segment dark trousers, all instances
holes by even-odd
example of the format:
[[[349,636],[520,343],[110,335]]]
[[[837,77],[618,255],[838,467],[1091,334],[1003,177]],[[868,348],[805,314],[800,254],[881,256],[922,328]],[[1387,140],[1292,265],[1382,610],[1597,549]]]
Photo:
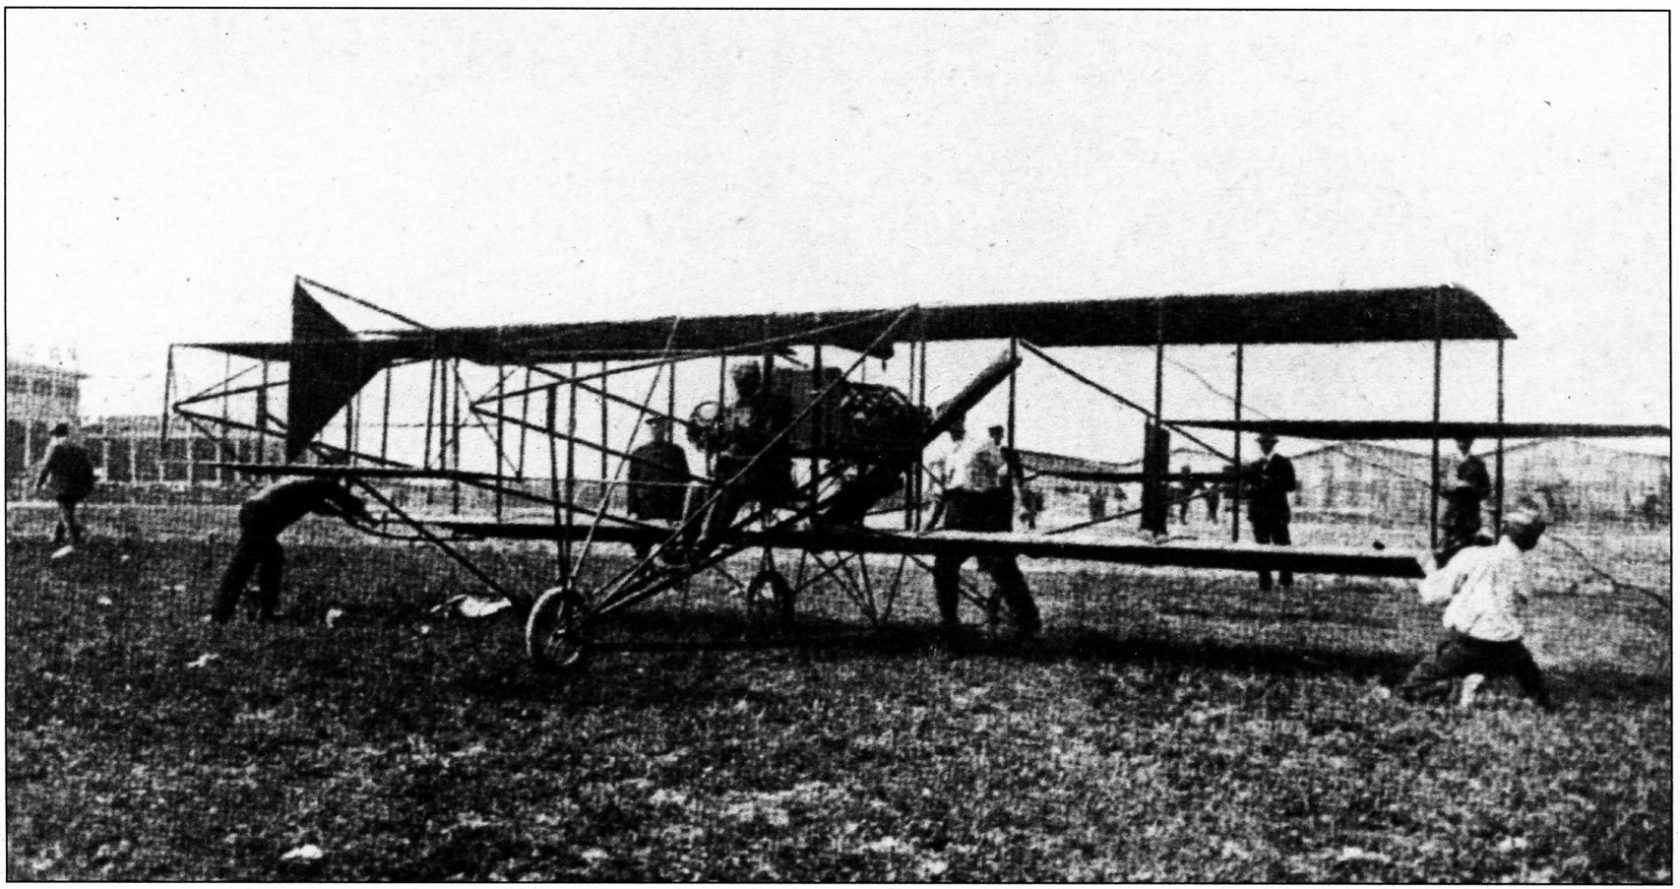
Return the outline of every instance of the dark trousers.
[[[998,597],[1008,606],[1020,631],[1027,634],[1035,633],[1040,629],[1041,621],[1036,604],[1013,555],[981,555],[976,557],[979,568],[991,577]],[[942,622],[946,627],[954,627],[960,624],[958,613],[961,568],[969,557],[966,553],[936,556],[932,573],[936,599]]]
[[[1004,491],[977,493],[955,490],[946,492],[942,526],[951,530],[995,532],[1008,531],[1011,523],[1009,512],[1012,501]],[[1013,554],[999,555],[974,555],[981,570],[990,576],[996,589],[995,595],[1008,606],[1022,634],[1035,634],[1042,626],[1039,612]],[[948,627],[958,626],[961,567],[972,556],[962,553],[937,555],[932,572],[936,602],[943,624]]]
[[[277,610],[284,567],[284,550],[277,538],[283,528],[274,527],[259,508],[248,504],[241,507],[239,518],[241,533],[234,555],[223,577],[211,619],[224,623],[232,617],[251,575],[257,573],[260,613],[265,618],[272,618]]]
[[[1551,704],[1540,670],[1521,640],[1495,642],[1478,639],[1456,631],[1449,631],[1432,656],[1426,657],[1413,668],[1397,689],[1401,695],[1410,698],[1417,697],[1439,683],[1477,673],[1490,677],[1505,675],[1513,676],[1524,691],[1546,708]]]
[[[1251,525],[1254,539],[1257,543],[1287,546],[1291,544],[1288,519],[1274,519],[1269,517],[1251,516]],[[1261,569],[1258,573],[1260,589],[1264,591],[1273,588],[1271,571]],[[1278,583],[1285,588],[1292,587],[1293,575],[1291,571],[1280,571],[1278,575]]]
[[[721,482],[721,487],[710,489],[717,497],[705,519],[690,524],[686,535],[696,557],[710,553],[722,536],[730,530],[741,511],[747,504],[755,502],[770,507],[787,503],[794,493],[790,461],[769,458],[749,467],[749,460],[724,456],[720,456],[713,473]]]
[[[1435,560],[1437,567],[1443,567],[1460,551],[1471,546],[1477,545],[1482,523],[1479,504],[1475,502],[1464,504],[1450,502],[1441,514],[1439,540]]]
[[[59,515],[52,544],[56,547],[61,546],[68,540],[71,545],[80,546],[82,542],[82,528],[76,517],[76,509],[81,499],[80,497],[61,496],[56,499]]]
[[[638,561],[647,558],[657,544],[662,548],[668,545],[667,540],[671,535],[672,531],[665,528],[663,537],[656,540],[639,538],[632,540],[631,547]],[[665,522],[660,518],[637,517],[655,524],[662,524]],[[684,533],[692,536],[693,525]]]

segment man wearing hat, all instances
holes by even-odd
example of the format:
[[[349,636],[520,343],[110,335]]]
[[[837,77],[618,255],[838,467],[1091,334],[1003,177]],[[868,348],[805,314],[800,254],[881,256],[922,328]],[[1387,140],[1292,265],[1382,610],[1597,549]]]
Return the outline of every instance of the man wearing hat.
[[[36,492],[50,492],[59,506],[59,519],[55,531],[53,545],[58,548],[68,542],[71,547],[80,546],[82,541],[82,528],[76,517],[76,507],[92,492],[95,483],[93,463],[86,449],[70,439],[70,429],[68,423],[59,423],[51,430],[49,447],[36,482]]]
[[[1464,548],[1444,567],[1429,575],[1420,585],[1420,598],[1426,606],[1446,603],[1442,618],[1445,636],[1435,651],[1414,667],[1396,690],[1403,697],[1414,699],[1436,684],[1460,677],[1511,675],[1545,710],[1553,707],[1538,667],[1522,641],[1524,630],[1520,615],[1523,607],[1533,596],[1533,587],[1522,555],[1535,547],[1548,523],[1536,505],[1525,503],[1506,516],[1502,537],[1496,545]],[[1468,694],[1459,701],[1462,707],[1468,705]]]
[[[1260,544],[1291,545],[1289,524],[1291,517],[1289,494],[1297,489],[1297,481],[1292,462],[1286,457],[1273,451],[1279,438],[1268,431],[1257,436],[1262,457],[1248,466],[1246,480],[1249,498],[1249,517],[1255,541]],[[1258,573],[1260,590],[1267,591],[1272,589],[1271,571],[1261,569]],[[1294,582],[1290,571],[1279,571],[1278,583],[1288,589]]]
[[[689,466],[685,450],[671,440],[672,420],[659,415],[645,421],[652,439],[631,451],[628,475],[627,504],[629,513],[636,518],[653,521],[675,523],[683,518],[689,479]],[[652,547],[648,541],[638,540],[632,544],[638,559],[645,558]]]
[[[1010,517],[1011,526],[1005,530],[1012,530],[1018,489],[1023,520],[1032,526],[1032,520],[1028,518],[1029,514],[1036,516],[1031,507],[1031,500],[1018,454],[1005,443],[1005,425],[993,424],[988,427],[988,435],[992,450],[996,453],[999,463],[998,478],[995,486],[1000,492],[999,496],[1004,514]]]

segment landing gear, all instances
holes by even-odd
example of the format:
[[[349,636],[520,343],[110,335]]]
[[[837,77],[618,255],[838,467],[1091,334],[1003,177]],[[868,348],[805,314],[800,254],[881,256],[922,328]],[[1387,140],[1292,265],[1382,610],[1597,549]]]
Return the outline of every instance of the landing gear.
[[[795,613],[796,592],[781,573],[771,566],[762,569],[753,577],[748,586],[747,593],[748,602],[755,606],[768,594],[776,607],[776,613],[780,621],[788,625],[794,621]]]
[[[590,649],[586,634],[586,620],[583,595],[573,587],[556,587],[543,592],[533,605],[527,618],[525,631],[527,652],[533,663],[538,669],[554,673],[576,672],[586,665]]]

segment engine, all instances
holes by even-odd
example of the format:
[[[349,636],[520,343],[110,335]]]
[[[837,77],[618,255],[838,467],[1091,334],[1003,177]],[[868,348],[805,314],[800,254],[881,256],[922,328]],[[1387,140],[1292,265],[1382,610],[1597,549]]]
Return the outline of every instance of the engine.
[[[787,402],[794,421],[787,440],[793,454],[862,463],[875,462],[890,456],[918,452],[931,419],[931,411],[915,406],[902,392],[890,386],[843,380],[839,369],[824,369],[820,385],[814,371],[774,367],[767,383],[770,391]],[[689,418],[687,437],[697,448],[716,450],[722,411],[715,401],[698,404]]]

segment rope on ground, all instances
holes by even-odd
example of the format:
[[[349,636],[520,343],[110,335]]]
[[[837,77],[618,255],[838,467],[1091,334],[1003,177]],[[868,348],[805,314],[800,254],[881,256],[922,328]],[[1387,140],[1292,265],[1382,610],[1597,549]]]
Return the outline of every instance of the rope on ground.
[[[1665,598],[1655,589],[1622,580],[1604,569],[1582,550],[1563,538],[1553,535],[1550,540],[1560,545],[1583,563],[1590,572],[1599,576],[1606,580],[1617,590],[1625,589],[1641,593],[1655,602],[1666,610],[1672,611],[1672,603],[1670,598]]]

